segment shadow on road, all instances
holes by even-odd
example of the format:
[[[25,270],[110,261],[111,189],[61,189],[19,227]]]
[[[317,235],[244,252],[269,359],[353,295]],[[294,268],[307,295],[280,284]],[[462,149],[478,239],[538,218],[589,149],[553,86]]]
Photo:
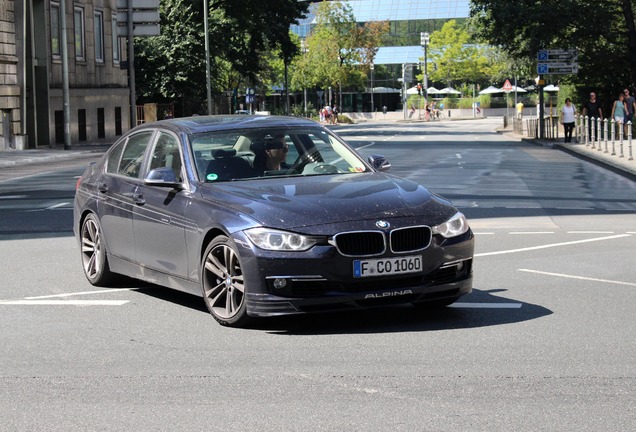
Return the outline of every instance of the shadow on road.
[[[458,300],[459,307],[449,307],[431,310],[416,308],[410,305],[396,305],[343,312],[298,315],[256,319],[250,329],[278,335],[363,334],[450,330],[483,327],[516,323],[536,319],[552,314],[551,310],[538,305],[516,301],[496,294],[506,292],[506,289],[492,290],[483,290],[473,289],[472,293]],[[155,285],[143,285],[138,292],[166,301],[201,312],[208,313],[203,301],[200,297],[179,292]],[[486,307],[462,307],[465,303],[504,306],[492,308]],[[211,316],[209,325],[218,325]]]

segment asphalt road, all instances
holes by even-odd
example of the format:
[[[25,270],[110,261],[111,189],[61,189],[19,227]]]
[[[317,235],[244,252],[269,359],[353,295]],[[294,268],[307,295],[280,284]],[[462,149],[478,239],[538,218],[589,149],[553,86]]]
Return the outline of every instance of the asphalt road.
[[[636,326],[634,322],[636,279],[636,183],[560,151],[524,144],[493,132],[494,124],[482,121],[405,125],[359,125],[337,129],[364,154],[384,153],[393,165],[392,172],[420,181],[457,204],[468,216],[476,236],[475,291],[450,309],[426,314],[405,306],[347,314],[327,314],[266,320],[254,329],[229,329],[216,325],[199,298],[130,280],[112,289],[94,289],[82,275],[77,244],[70,234],[71,202],[79,166],[71,165],[38,171],[36,176],[0,181],[0,259],[3,268],[0,295],[0,430],[14,431],[222,431],[387,431],[632,431],[636,414]]]

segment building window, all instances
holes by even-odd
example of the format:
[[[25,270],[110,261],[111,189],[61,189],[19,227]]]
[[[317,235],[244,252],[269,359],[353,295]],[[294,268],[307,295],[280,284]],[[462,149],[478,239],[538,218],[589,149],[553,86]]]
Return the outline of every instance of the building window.
[[[78,132],[79,138],[78,138],[80,142],[85,142],[87,139],[87,126],[86,109],[78,109]]]
[[[51,48],[51,52],[53,57],[58,58],[61,56],[61,37],[60,14],[60,8],[59,4],[55,3],[51,3],[50,8],[50,14]]]
[[[103,108],[97,108],[97,114],[98,138],[100,139],[105,138],[105,109]]]
[[[95,11],[94,16],[94,26],[95,58],[96,63],[104,63],[104,31],[103,24],[104,24],[102,11]]]
[[[111,20],[112,34],[112,38],[113,64],[119,64],[120,60],[120,45],[117,30],[118,25],[117,21],[117,17],[114,13]]]
[[[75,50],[76,60],[81,61],[85,61],[85,38],[84,15],[84,9],[80,7],[74,7],[74,34]]]

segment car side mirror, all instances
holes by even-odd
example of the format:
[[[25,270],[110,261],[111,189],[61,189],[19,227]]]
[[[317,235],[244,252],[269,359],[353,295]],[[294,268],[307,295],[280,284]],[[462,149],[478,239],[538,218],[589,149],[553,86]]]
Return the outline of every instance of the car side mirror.
[[[387,171],[392,167],[387,158],[381,155],[373,154],[368,156],[368,161],[374,169],[383,172]]]
[[[173,169],[169,167],[160,167],[151,170],[144,179],[144,184],[154,186],[162,187],[166,187],[181,188],[182,184],[178,179]]]

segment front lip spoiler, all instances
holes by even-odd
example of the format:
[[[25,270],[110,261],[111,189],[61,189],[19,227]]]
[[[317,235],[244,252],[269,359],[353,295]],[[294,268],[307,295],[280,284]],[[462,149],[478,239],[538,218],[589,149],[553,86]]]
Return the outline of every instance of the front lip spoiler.
[[[314,312],[325,312],[362,309],[379,306],[385,306],[393,304],[422,303],[443,299],[458,298],[472,291],[472,273],[467,278],[448,284],[400,289],[388,289],[364,292],[349,293],[309,298],[297,298],[281,297],[271,294],[247,293],[247,314],[256,317],[268,317],[285,315],[304,314]]]

